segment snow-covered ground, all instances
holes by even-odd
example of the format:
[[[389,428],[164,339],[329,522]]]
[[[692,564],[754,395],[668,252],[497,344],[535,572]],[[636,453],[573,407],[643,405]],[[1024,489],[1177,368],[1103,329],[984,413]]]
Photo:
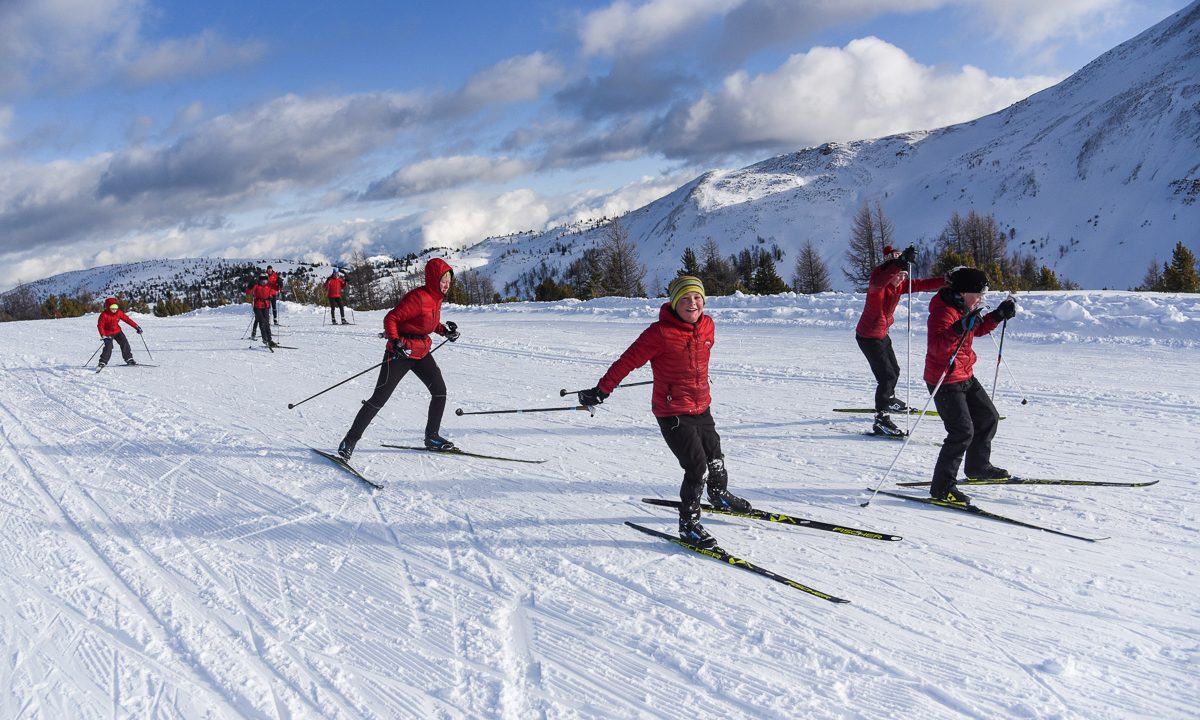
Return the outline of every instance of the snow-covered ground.
[[[592,418],[582,412],[455,417],[454,411],[565,405],[558,390],[589,387],[655,315],[658,301],[618,300],[446,309],[464,337],[436,352],[451,391],[444,433],[470,451],[547,460],[525,465],[381,448],[419,442],[428,395],[416,377],[406,378],[358,447],[356,464],[387,487],[375,492],[307,448],[335,446],[373,383],[374,372],[291,410],[286,406],[379,361],[381,313],[358,313],[356,326],[326,326],[318,309],[285,305],[281,339],[300,350],[247,350],[248,305],[142,322],[156,368],[111,367],[98,375],[80,367],[97,345],[93,318],[0,324],[0,474],[0,598],[0,716],[15,718],[203,717],[341,718],[1190,718],[1200,706],[1196,471],[1200,464],[1200,297],[1114,293],[1031,293],[1007,332],[997,403],[1004,415],[995,444],[995,463],[1024,476],[1162,482],[1148,488],[976,488],[979,505],[1033,523],[1109,540],[1089,543],[882,497],[858,507],[902,445],[865,436],[869,417],[833,414],[832,407],[869,404],[873,384],[852,335],[862,298],[844,295],[714,298],[713,404],[734,489],[763,508],[905,536],[889,543],[748,520],[713,517],[705,522],[726,549],[852,603],[835,605],[632,531],[624,520],[673,531],[674,513],[639,502],[643,496],[675,498],[681,473],[650,416],[648,387],[618,390]],[[927,480],[942,436],[938,421],[926,419],[897,463],[891,480]],[[978,374],[990,388],[996,347],[980,337]],[[913,366],[923,360],[923,311],[914,319]],[[892,335],[904,365],[906,322],[902,312]],[[138,360],[150,361],[139,339],[130,335]]]

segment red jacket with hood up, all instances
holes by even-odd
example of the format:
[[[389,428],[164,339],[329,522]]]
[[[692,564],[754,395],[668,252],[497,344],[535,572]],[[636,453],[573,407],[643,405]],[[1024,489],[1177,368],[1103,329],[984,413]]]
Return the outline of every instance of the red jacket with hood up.
[[[673,312],[669,303],[664,303],[659,312],[659,320],[649,326],[608,370],[598,383],[599,389],[608,394],[633,370],[650,361],[653,375],[652,413],[657,417],[700,414],[711,406],[708,369],[711,350],[715,341],[714,323],[708,315],[702,315],[696,324],[686,322]]]
[[[899,274],[904,271],[904,267],[890,259],[876,267],[871,274],[867,291],[864,309],[856,328],[856,334],[862,338],[881,339],[887,336],[889,330],[894,321],[894,313],[901,296],[908,293],[908,282],[902,282],[894,287],[890,282]],[[938,290],[946,284],[945,278],[930,278],[912,281],[912,291],[919,292]]]
[[[389,340],[397,340],[405,349],[412,360],[421,360],[430,350],[432,343],[429,334],[435,332],[444,336],[447,330],[440,320],[440,309],[445,297],[440,290],[440,279],[447,271],[453,276],[453,271],[442,258],[432,258],[425,267],[425,284],[406,293],[400,301],[384,318],[384,333]]]
[[[136,329],[140,329],[138,325],[127,316],[124,311],[119,309],[115,312],[108,310],[109,306],[118,303],[117,299],[113,297],[107,297],[104,302],[104,308],[100,314],[97,324],[98,330],[101,337],[112,337],[122,332],[119,323],[122,321]]]

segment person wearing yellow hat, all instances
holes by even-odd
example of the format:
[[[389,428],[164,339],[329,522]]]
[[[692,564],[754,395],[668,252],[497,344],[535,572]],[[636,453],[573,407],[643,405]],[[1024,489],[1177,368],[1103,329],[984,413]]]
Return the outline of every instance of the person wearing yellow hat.
[[[590,407],[601,404],[631,371],[649,362],[653,373],[652,409],[664,438],[684,472],[680,495],[679,537],[684,541],[703,548],[716,547],[716,541],[700,523],[702,492],[706,486],[710,502],[717,508],[745,512],[753,509],[748,501],[728,491],[728,477],[720,441],[710,409],[711,401],[708,373],[710,354],[715,341],[714,322],[704,312],[706,298],[703,282],[695,276],[679,276],[667,288],[668,301],[660,307],[658,321],[651,324],[606,372],[595,387],[578,393],[579,403]]]

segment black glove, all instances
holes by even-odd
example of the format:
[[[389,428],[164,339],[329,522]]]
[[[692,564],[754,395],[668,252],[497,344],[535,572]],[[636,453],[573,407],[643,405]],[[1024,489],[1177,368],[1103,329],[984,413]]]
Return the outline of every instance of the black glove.
[[[137,329],[136,327],[136,333],[140,335],[144,333],[143,332],[142,328],[138,327]]]
[[[445,336],[450,342],[454,342],[460,337],[460,333],[458,332],[456,323],[452,322],[445,322],[446,331]]]
[[[905,266],[911,266],[915,261],[917,251],[915,246],[911,245],[900,254],[899,261]]]
[[[403,359],[408,357],[408,352],[401,339],[393,339],[388,342],[385,353],[386,359],[390,361]]]
[[[1016,307],[1015,300],[1010,297],[999,304],[989,315],[993,319],[997,322],[1001,322],[1016,316]]]
[[[974,327],[983,310],[983,307],[978,307],[962,317],[951,326],[952,331],[957,335],[961,335]]]
[[[604,393],[598,386],[588,390],[583,390],[578,393],[578,400],[580,405],[591,407],[601,404],[609,395]]]

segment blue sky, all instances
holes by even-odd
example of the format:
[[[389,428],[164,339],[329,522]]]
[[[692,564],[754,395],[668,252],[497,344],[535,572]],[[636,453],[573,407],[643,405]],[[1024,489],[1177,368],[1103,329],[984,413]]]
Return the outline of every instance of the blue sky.
[[[339,260],[354,251],[399,253],[430,246],[461,246],[494,235],[615,214],[641,206],[708,169],[737,166],[825,141],[860,139],[962,122],[1002,108],[1057,81],[1188,4],[1180,0],[628,0],[597,2],[304,2],[158,2],[151,0],[5,0],[0,3],[0,257],[0,289],[63,271],[157,257],[215,256]]]

